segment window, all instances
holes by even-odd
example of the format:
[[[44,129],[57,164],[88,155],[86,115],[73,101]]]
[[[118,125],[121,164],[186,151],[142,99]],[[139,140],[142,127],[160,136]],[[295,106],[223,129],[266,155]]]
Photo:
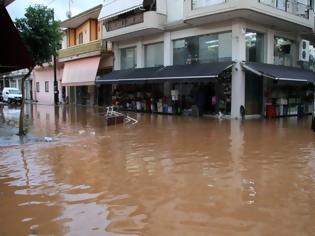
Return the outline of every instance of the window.
[[[36,90],[38,94],[40,91],[40,83],[38,82],[36,82]]]
[[[79,32],[78,39],[78,44],[83,44],[83,32],[81,32],[80,34]]]
[[[12,88],[16,88],[17,87],[17,83],[16,80],[12,79],[10,81],[10,87]]]
[[[164,44],[162,43],[157,43],[155,44],[146,45],[145,48],[145,67],[152,67],[163,66],[164,64]]]
[[[226,32],[224,33],[214,34],[198,36],[191,37],[173,41],[173,65],[196,64],[200,64],[217,62],[224,61],[232,61],[232,32]]]
[[[264,34],[253,31],[247,30],[245,37],[246,43],[246,60],[250,62],[258,62],[263,63],[264,61]]]
[[[49,81],[45,81],[45,92],[48,93],[49,91]]]
[[[274,44],[274,64],[278,65],[293,66],[295,62],[294,61],[295,56],[297,56],[297,47],[294,41],[285,38],[279,37],[275,37]]]
[[[134,47],[132,48],[125,48],[121,49],[121,69],[131,69],[136,68],[136,48]]]

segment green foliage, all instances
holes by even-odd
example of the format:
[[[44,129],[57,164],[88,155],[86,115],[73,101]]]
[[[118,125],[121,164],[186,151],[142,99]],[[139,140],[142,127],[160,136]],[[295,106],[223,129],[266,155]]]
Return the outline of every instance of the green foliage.
[[[54,20],[54,11],[42,5],[35,5],[33,6],[29,6],[26,10],[25,17],[16,20],[15,24],[17,29],[19,30],[20,34],[33,58],[36,65],[42,65],[43,63],[51,61],[51,57],[57,55],[57,50],[60,43],[62,39],[62,32],[60,26],[60,22]]]

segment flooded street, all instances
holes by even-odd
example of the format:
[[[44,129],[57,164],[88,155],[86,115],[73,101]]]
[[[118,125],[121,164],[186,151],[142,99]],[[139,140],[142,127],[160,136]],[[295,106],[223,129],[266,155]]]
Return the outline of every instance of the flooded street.
[[[107,127],[102,116],[102,110],[78,107],[27,106],[29,133],[27,138],[21,141],[14,135],[18,110],[6,108],[2,111],[0,129],[0,235],[107,235],[111,236],[122,235],[170,236],[247,235],[315,235],[315,135],[310,128],[310,118],[299,119],[295,118],[273,120],[221,121],[213,119],[137,114],[138,124]],[[45,136],[53,138],[53,142],[42,142]]]

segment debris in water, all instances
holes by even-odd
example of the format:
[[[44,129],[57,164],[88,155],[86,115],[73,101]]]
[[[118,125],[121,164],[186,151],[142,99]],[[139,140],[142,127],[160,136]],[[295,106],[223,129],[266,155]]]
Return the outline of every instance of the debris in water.
[[[49,137],[45,137],[44,140],[46,142],[52,142],[53,140],[53,138]]]

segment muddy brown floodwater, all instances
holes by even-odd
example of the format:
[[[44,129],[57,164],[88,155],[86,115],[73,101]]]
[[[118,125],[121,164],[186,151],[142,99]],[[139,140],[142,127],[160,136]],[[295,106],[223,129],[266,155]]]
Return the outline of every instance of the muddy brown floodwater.
[[[140,122],[136,125],[122,125],[114,127],[106,127],[100,110],[71,107],[56,108],[47,106],[28,107],[29,139],[19,146],[15,137],[10,135],[10,129],[4,125],[14,126],[14,122],[4,122],[0,128],[0,188],[0,235],[101,235],[191,236],[226,235],[315,235],[315,135],[310,129],[310,118],[299,119],[293,118],[267,121],[261,120],[235,121],[152,115],[135,115]],[[2,112],[5,119],[14,120],[19,112],[6,108]],[[41,142],[40,137],[53,137],[54,141],[49,143]]]

